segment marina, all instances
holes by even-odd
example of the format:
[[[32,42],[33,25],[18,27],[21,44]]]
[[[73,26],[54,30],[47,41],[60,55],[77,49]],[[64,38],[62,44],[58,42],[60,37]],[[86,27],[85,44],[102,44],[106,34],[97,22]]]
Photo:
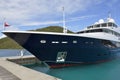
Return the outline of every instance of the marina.
[[[93,63],[97,63],[111,60],[112,59],[116,58],[120,51],[120,27],[118,27],[115,21],[111,16],[109,13],[109,16],[105,19],[100,19],[96,22],[95,23],[88,26],[84,29],[74,33],[67,33],[67,31],[65,25],[63,27],[63,33],[51,32],[46,32],[28,31],[3,31],[2,33],[16,42],[21,46],[32,54],[51,68],[55,68],[66,67],[76,65],[78,65],[82,63],[84,64]],[[30,44],[33,43],[35,44]],[[64,22],[64,19],[63,20]]]
[[[119,11],[120,5],[120,0],[85,0],[45,0],[0,0],[0,58],[0,80],[120,80],[120,17],[120,9]]]
[[[120,47],[120,43],[119,39],[120,33],[118,30],[120,29],[115,23],[113,19],[110,17],[107,18],[108,22],[104,22],[103,20],[99,20],[98,23],[92,24],[94,25],[89,26],[85,29],[76,33],[77,34],[62,33],[42,32],[22,31],[3,31],[3,33],[7,35],[9,37],[14,40],[21,45],[21,46],[26,49],[19,51],[19,56],[15,57],[5,57],[0,59],[0,68],[8,75],[5,77],[12,78],[8,76],[10,76],[14,79],[27,80],[31,79],[32,80],[39,80],[37,79],[44,80],[62,80],[60,79],[67,80],[73,80],[75,77],[82,80],[88,80],[89,78],[92,80],[101,80],[100,78],[102,77],[102,80],[110,80],[114,80],[114,78],[119,78],[118,74],[117,76],[112,74],[116,72],[116,68],[119,75],[118,65],[119,66]],[[24,56],[25,55],[26,55],[26,51],[34,55],[30,55]],[[77,64],[79,64],[79,66],[70,67]],[[46,68],[42,67],[41,67],[43,63]],[[4,79],[4,73],[1,73]],[[110,62],[105,62],[111,60],[114,60]],[[101,75],[96,75],[96,73],[98,73]],[[51,69],[53,68],[59,68],[57,69]],[[100,62],[104,62],[105,63],[102,63]],[[113,59],[117,58],[116,59],[116,60]],[[72,71],[71,72],[71,73],[68,72]],[[30,43],[35,43],[33,44]]]
[[[36,58],[33,56],[23,56],[22,59],[20,55],[19,57],[1,57],[0,60],[0,80],[31,80],[29,79],[34,80],[61,80],[61,79],[48,75],[44,73],[40,72],[27,68],[21,65],[26,64],[33,64],[37,62]]]

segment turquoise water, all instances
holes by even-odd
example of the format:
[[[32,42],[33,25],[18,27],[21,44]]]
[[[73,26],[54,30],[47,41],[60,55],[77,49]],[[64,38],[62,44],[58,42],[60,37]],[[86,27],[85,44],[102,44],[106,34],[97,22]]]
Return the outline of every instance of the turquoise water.
[[[64,80],[120,80],[120,59],[116,59],[118,60],[112,60],[114,61],[98,64],[88,65],[84,65],[73,67],[64,68],[58,69],[53,69],[49,70],[48,74],[61,78]]]
[[[41,72],[46,73],[51,69],[48,68],[44,65],[39,64],[35,63],[37,64],[28,65],[24,65],[24,66],[35,70]]]
[[[117,59],[107,62],[96,64],[86,65],[82,65],[70,67],[55,69],[48,69],[47,67],[43,66],[41,68],[41,66],[37,64],[26,66],[28,67],[35,70],[46,73],[53,76],[60,78],[63,80],[120,80],[120,59]]]
[[[86,65],[82,65],[71,67],[62,68],[56,69],[48,69],[46,66],[38,64],[28,65],[26,67],[42,72],[46,73],[53,76],[60,78],[63,80],[120,80],[120,59],[117,59],[107,62],[96,64]],[[9,54],[10,57],[10,55],[9,50],[8,53],[4,53],[4,54],[1,53],[1,49],[0,51],[0,57],[1,55],[3,56],[7,56],[7,54]],[[18,55],[18,53],[17,53],[13,55]]]

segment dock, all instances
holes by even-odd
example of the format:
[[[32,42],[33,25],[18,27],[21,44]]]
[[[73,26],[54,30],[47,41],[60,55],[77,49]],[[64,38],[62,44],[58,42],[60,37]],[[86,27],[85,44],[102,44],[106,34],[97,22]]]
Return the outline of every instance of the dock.
[[[53,76],[51,76],[47,74],[33,70],[29,68],[23,66],[20,64],[30,64],[36,62],[34,63],[39,62],[38,59],[37,59],[33,56],[25,56],[21,58],[20,56],[18,57],[10,57],[0,58],[0,80],[63,80],[58,78],[57,78]]]
[[[21,80],[21,79],[17,77],[13,74],[4,68],[0,66],[0,80]]]
[[[15,63],[21,65],[26,65],[38,63],[41,64],[41,61],[34,56],[32,55],[28,55],[30,56],[26,56],[20,57],[22,56],[10,57],[8,58],[6,57],[7,60]]]

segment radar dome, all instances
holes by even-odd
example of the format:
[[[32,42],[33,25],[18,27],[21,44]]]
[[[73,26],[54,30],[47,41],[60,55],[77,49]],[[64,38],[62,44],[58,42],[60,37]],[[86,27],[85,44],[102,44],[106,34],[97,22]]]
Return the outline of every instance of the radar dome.
[[[101,19],[100,18],[99,23],[104,23],[104,21],[105,20]]]
[[[94,24],[99,24],[99,22],[95,22]]]
[[[116,23],[115,22],[115,20],[111,18],[107,21],[110,22]]]

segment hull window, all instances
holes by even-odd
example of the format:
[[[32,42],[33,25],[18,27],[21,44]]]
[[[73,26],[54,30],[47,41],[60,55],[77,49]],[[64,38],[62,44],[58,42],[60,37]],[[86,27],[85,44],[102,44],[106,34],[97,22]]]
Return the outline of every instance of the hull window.
[[[57,63],[61,63],[65,62],[66,56],[67,56],[67,52],[58,52],[56,61]]]
[[[76,39],[75,41],[74,39],[73,43],[77,43]]]
[[[40,43],[46,43],[46,40],[41,40]]]
[[[52,41],[52,43],[56,43],[56,44],[60,42],[56,41]]]
[[[65,43],[63,44],[69,43],[67,41],[63,41],[60,43]]]

